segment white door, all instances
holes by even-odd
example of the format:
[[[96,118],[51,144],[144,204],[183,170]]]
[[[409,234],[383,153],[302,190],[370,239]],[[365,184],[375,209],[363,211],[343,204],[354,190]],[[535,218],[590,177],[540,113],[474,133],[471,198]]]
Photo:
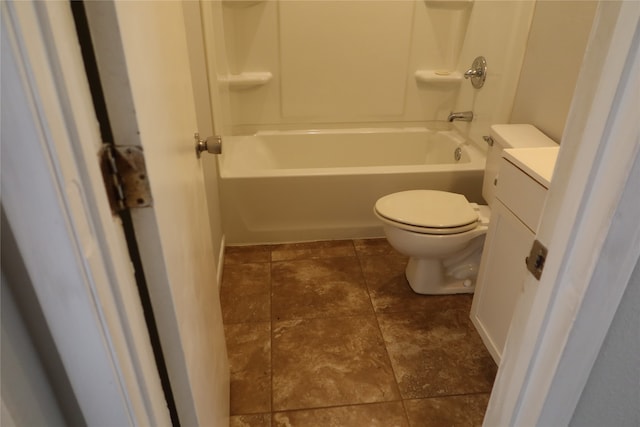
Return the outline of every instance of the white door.
[[[221,76],[227,76],[227,68],[222,18],[223,10],[222,2],[202,1],[183,2],[188,42],[197,118],[199,131],[203,138],[214,134],[220,136],[229,135],[230,123],[230,106],[228,90],[223,87]],[[202,157],[205,186],[209,206],[212,237],[218,269],[218,286],[221,282],[224,247],[224,234],[222,228],[220,209],[220,196],[218,186],[218,156],[206,155]]]
[[[132,217],[171,384],[180,420],[183,426],[220,426],[227,424],[228,410],[229,374],[216,278],[216,273],[201,162],[195,155],[193,135],[197,129],[195,109],[182,2],[122,2],[102,1],[85,3],[108,113],[116,145],[138,145],[143,147],[154,207],[132,210]]]

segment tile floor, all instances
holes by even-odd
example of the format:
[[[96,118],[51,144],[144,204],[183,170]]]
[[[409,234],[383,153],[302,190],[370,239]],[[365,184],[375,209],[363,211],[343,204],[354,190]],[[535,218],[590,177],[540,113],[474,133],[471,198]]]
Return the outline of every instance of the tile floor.
[[[227,248],[221,294],[222,309],[231,371],[231,427],[300,426],[418,426],[481,425],[497,368],[469,320],[471,295],[421,296],[412,292],[404,277],[405,257],[397,253],[382,239],[368,239]]]

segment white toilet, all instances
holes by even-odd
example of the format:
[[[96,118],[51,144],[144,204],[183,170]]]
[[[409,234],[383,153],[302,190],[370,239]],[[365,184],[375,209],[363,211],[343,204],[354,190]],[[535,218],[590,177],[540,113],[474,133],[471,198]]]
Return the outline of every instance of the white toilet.
[[[422,294],[473,293],[485,236],[487,231],[498,175],[498,167],[504,148],[516,148],[552,146],[558,145],[531,125],[516,124],[512,125],[492,125],[491,130],[492,143],[487,154],[482,194],[488,206],[468,202],[464,195],[432,190],[413,190],[394,193],[380,198],[375,204],[374,213],[382,221],[386,238],[395,249],[410,257],[406,270],[406,278],[414,292]]]

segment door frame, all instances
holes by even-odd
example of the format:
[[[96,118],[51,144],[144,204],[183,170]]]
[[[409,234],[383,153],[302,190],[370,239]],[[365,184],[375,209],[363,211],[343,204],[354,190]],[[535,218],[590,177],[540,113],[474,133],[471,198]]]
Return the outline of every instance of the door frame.
[[[2,118],[2,205],[66,373],[87,425],[171,425],[147,330],[123,233],[118,218],[112,217],[97,164],[97,152],[102,144],[69,3],[64,2],[2,2]]]
[[[121,242],[107,233],[103,209],[108,207],[99,181],[82,166],[91,160],[87,153],[77,151],[97,130],[89,112],[89,97],[78,52],[62,2],[3,2],[3,43],[6,38],[12,49],[2,49],[2,61],[13,61],[20,73],[16,76],[2,74],[13,89],[2,94],[21,97],[26,101],[2,108],[17,111],[3,125],[3,163],[12,162],[2,170],[4,208],[86,421],[91,425],[165,425],[161,403],[163,399],[156,374],[147,368],[154,365],[138,302],[132,303],[123,291],[126,278]],[[485,425],[493,425],[489,419],[505,421],[499,425],[535,425],[553,414],[563,421],[570,419],[615,311],[637,256],[637,223],[632,233],[620,233],[620,227],[611,227],[618,209],[623,209],[628,198],[621,198],[637,152],[627,146],[625,168],[619,166],[624,151],[616,151],[616,135],[607,131],[618,118],[620,129],[637,138],[637,124],[625,122],[624,97],[615,96],[630,54],[638,58],[636,26],[638,18],[637,2],[622,2],[616,14],[601,6],[596,19],[613,25],[610,52],[598,42],[598,29],[592,34],[588,55],[600,54],[608,66],[595,75],[584,72],[575,97],[540,229],[557,232],[548,242],[550,253],[539,287],[548,291],[538,293],[529,322],[519,331],[511,331],[488,411],[496,418],[486,418]],[[603,289],[597,286],[599,275],[612,260],[607,241],[630,247],[627,259],[611,283],[615,290],[600,308],[597,319],[582,316],[591,312],[589,301]],[[77,348],[81,343],[94,348],[89,360],[78,360]],[[582,360],[577,378],[562,384],[574,370],[568,361]],[[571,403],[550,400],[559,392],[572,397]],[[604,172],[613,174],[603,182],[593,181]],[[593,232],[593,224],[604,222],[610,226]],[[57,283],[65,292],[52,292],[51,283]],[[597,257],[582,248],[596,248]],[[583,207],[580,217],[569,216]],[[514,339],[522,331],[527,340]],[[587,265],[588,272],[573,276]]]

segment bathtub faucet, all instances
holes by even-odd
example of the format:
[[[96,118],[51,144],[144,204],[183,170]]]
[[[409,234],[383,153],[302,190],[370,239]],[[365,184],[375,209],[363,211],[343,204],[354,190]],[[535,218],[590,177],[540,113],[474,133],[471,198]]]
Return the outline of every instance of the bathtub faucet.
[[[448,117],[447,121],[449,122],[458,121],[465,121],[469,122],[472,121],[473,117],[473,112],[471,111],[467,111],[463,112],[451,112]]]

